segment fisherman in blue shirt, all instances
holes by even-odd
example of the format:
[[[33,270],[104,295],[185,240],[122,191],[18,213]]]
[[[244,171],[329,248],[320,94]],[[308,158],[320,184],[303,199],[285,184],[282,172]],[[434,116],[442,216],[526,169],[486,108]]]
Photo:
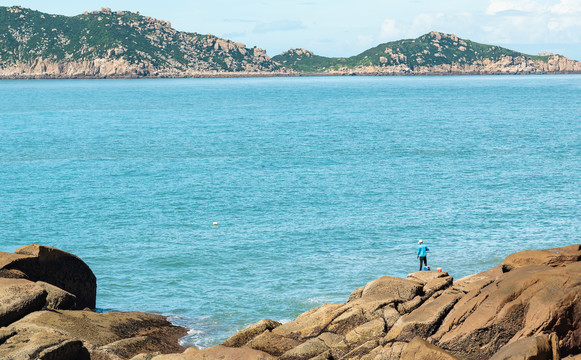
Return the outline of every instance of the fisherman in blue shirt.
[[[417,258],[419,258],[420,262],[420,272],[422,269],[422,262],[427,268],[427,253],[429,250],[429,248],[425,245],[423,245],[423,240],[419,240],[419,243],[418,241],[419,246],[417,254]]]

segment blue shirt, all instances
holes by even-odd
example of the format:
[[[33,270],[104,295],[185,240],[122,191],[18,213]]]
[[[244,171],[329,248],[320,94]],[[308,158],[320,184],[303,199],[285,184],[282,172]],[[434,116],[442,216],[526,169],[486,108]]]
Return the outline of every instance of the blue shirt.
[[[427,251],[429,251],[429,249],[425,244],[424,246],[423,244],[419,246],[418,251],[418,256],[421,257],[426,257],[427,255]]]

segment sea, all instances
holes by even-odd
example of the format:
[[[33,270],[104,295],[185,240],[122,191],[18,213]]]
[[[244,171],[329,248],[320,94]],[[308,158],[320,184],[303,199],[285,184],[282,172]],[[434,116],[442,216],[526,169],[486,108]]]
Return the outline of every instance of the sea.
[[[510,253],[530,249],[542,249],[581,243],[581,75],[534,76],[322,77],[272,78],[0,81],[0,251],[9,252],[32,243],[55,247],[77,255],[89,265],[98,279],[97,311],[143,311],[167,315],[172,322],[191,329],[181,343],[202,348],[218,344],[236,332],[266,317],[283,323],[320,304],[345,302],[352,291],[383,275],[402,277],[419,269],[416,253],[419,239],[429,246],[428,266],[445,270],[456,279],[496,266]]]

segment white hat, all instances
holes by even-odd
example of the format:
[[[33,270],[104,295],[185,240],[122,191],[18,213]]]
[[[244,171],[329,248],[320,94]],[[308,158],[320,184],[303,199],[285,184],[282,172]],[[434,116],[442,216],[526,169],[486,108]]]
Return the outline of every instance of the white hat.
[[[423,240],[419,240],[418,243],[418,244],[422,244],[423,242]]]

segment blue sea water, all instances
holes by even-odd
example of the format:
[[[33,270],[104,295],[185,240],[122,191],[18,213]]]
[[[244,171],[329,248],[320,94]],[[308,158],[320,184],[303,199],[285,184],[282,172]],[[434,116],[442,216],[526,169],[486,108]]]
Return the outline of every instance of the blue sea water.
[[[53,246],[78,255],[92,268],[98,279],[97,306],[103,310],[139,310],[169,315],[173,321],[193,329],[183,343],[203,347],[217,344],[241,328],[264,318],[284,321],[325,302],[344,302],[353,290],[382,275],[403,276],[417,270],[417,241],[422,238],[431,250],[427,261],[432,268],[441,267],[456,278],[493,267],[511,252],[581,243],[581,75],[555,76],[353,77],[226,79],[0,81],[0,250],[9,252],[31,243]]]

